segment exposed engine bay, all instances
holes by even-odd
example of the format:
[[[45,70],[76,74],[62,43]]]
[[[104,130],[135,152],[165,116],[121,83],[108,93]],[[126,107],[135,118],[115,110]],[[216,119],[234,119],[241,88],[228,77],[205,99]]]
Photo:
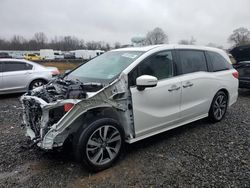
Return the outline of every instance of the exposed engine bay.
[[[88,126],[84,123],[89,116],[95,116],[100,114],[104,115],[113,116],[123,125],[127,138],[134,138],[134,131],[132,107],[132,102],[130,93],[126,86],[127,86],[127,77],[121,76],[109,85],[104,85],[100,83],[83,83],[77,80],[65,80],[61,78],[58,78],[43,86],[28,92],[21,97],[21,101],[23,106],[23,123],[26,130],[26,136],[30,137],[33,142],[43,149],[51,149],[62,146],[67,137],[77,132],[80,126]]]
[[[83,83],[79,81],[67,80],[61,79],[63,78],[59,78],[55,80],[42,87],[41,89],[31,91],[27,94],[31,96],[36,96],[40,98],[49,103],[51,102],[55,102],[56,100],[71,99],[83,99],[87,98],[87,92],[96,92],[104,87],[101,83]]]

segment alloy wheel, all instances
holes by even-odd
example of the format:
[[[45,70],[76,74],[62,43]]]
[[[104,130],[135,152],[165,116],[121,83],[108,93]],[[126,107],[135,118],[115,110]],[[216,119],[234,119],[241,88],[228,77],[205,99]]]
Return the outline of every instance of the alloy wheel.
[[[120,133],[114,126],[109,125],[105,125],[100,127],[96,130],[93,133],[89,138],[87,142],[86,151],[87,156],[90,161],[95,165],[103,165],[108,163],[114,159],[117,155],[119,152],[121,148],[121,144],[122,140]]]
[[[226,111],[227,105],[227,99],[225,95],[221,94],[219,95],[218,95],[214,103],[213,107],[214,117],[218,120],[222,119]]]
[[[44,85],[44,82],[42,81],[37,81],[32,85],[32,89],[34,89],[43,85]]]

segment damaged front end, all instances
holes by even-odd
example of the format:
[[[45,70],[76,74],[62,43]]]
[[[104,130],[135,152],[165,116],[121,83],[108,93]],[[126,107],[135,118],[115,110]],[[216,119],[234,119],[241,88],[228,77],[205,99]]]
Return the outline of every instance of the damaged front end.
[[[111,111],[115,111],[116,116],[120,122],[122,122],[127,137],[134,137],[133,131],[134,133],[131,96],[126,86],[127,81],[125,77],[121,76],[106,87],[99,83],[83,83],[79,81],[65,80],[59,78],[46,85],[24,94],[21,98],[21,102],[23,107],[23,123],[26,129],[26,136],[27,136],[42,149],[51,149],[62,146],[67,137],[75,133],[84,122],[87,113],[92,110],[101,109],[111,109]]]

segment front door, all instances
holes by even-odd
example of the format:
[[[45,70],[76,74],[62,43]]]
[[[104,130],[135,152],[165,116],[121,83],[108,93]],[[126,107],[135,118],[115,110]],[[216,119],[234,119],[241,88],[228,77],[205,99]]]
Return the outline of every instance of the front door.
[[[181,94],[181,82],[179,78],[175,77],[174,64],[173,56],[171,51],[164,51],[156,54],[146,59],[139,64],[129,75],[130,89],[132,96],[133,110],[135,131],[136,137],[137,137],[153,133],[169,127],[175,124],[179,119],[180,106]],[[151,88],[147,88],[143,91],[139,91],[136,87],[136,78],[142,75],[150,75],[154,76],[158,79],[158,83],[156,87]]]
[[[32,71],[30,70],[32,67],[32,65],[27,64],[24,62],[15,62],[5,61],[3,65],[3,90],[7,90],[10,91],[14,90],[17,91],[21,91],[25,90],[30,79],[30,78]]]

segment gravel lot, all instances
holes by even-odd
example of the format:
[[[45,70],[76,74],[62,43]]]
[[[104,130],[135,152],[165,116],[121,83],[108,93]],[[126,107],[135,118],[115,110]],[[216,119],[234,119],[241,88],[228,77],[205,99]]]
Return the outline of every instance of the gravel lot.
[[[21,128],[20,104],[18,100],[19,95],[0,96],[0,130],[1,134],[0,139],[0,187],[202,187],[250,187],[250,91],[240,90],[240,95],[237,103],[230,108],[225,119],[221,122],[213,125],[205,120],[198,121],[190,124],[145,140],[126,147],[127,154],[122,157],[115,166],[109,169],[95,174],[91,174],[77,163],[75,163],[71,152],[67,151],[45,153],[37,148],[25,149],[21,147],[27,141]]]

